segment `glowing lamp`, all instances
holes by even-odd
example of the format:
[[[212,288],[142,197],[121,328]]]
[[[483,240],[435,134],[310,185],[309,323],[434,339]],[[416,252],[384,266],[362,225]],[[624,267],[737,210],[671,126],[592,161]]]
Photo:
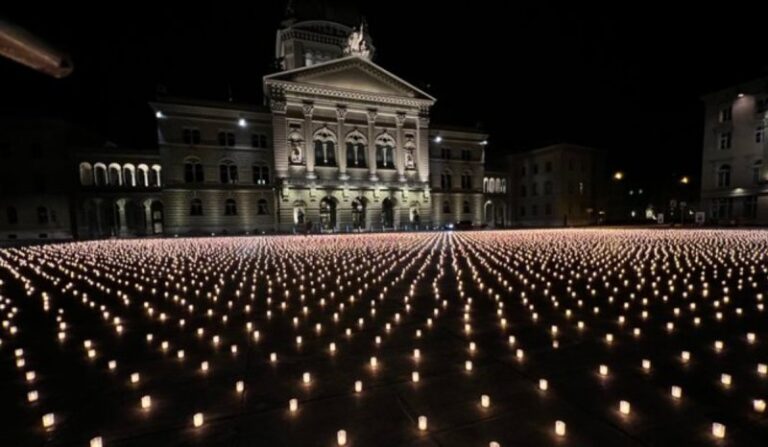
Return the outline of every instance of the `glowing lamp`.
[[[203,413],[197,413],[193,415],[193,426],[197,428],[201,427],[204,423],[204,417]]]
[[[237,381],[235,386],[236,390],[237,393],[241,393],[244,392],[244,382],[242,381]]]
[[[141,398],[141,408],[147,410],[145,409],[149,409],[151,406],[151,397],[148,395],[146,395]]]
[[[298,409],[298,400],[295,398],[293,398],[289,400],[289,411],[293,413],[295,413]]]
[[[681,399],[682,395],[682,388],[678,386],[672,386],[671,391],[671,396],[676,399]]]
[[[358,393],[362,392],[363,386],[362,381],[359,380],[355,382],[354,388],[356,393]]]
[[[489,408],[490,406],[490,397],[487,395],[482,395],[481,398],[481,407],[484,408]]]
[[[756,399],[754,400],[753,401],[753,408],[755,412],[761,413],[765,412],[766,408],[766,401],[761,399]]]
[[[136,372],[131,374],[130,379],[131,383],[138,383],[140,379],[140,374]]]
[[[36,390],[32,390],[27,393],[27,398],[29,403],[37,401],[39,396],[37,391]]]
[[[539,389],[542,391],[547,391],[548,387],[548,381],[545,379],[540,379],[539,382]]]
[[[103,447],[103,441],[101,437],[95,437],[91,439],[89,443],[89,447]]]

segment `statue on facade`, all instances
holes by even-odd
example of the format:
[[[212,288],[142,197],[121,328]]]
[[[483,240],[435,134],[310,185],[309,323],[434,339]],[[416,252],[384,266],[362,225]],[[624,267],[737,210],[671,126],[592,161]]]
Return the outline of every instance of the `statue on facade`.
[[[304,160],[303,159],[303,148],[302,150],[303,141],[300,139],[294,138],[289,139],[290,147],[290,160],[291,164],[303,164]]]
[[[365,36],[364,28],[364,24],[361,24],[359,29],[353,29],[352,33],[348,36],[347,43],[343,53],[348,56],[353,55],[370,59],[371,55],[371,51]]]

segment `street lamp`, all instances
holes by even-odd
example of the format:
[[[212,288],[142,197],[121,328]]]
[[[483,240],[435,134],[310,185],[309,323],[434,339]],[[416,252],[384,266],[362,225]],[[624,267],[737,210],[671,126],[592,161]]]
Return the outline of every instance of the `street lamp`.
[[[621,171],[616,171],[613,175],[613,179],[617,181],[621,181],[624,177],[624,173]]]

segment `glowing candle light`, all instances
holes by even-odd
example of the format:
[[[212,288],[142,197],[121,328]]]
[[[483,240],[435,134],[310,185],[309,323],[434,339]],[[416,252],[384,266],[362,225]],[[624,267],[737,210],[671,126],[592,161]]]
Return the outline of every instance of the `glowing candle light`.
[[[91,439],[89,443],[89,447],[103,447],[103,442],[102,437],[95,437]]]
[[[201,427],[204,423],[204,417],[203,413],[195,413],[193,416],[193,426],[197,428]]]
[[[289,410],[291,413],[295,413],[298,409],[298,400],[295,398],[293,398],[289,400]]]
[[[235,388],[237,393],[243,393],[245,389],[245,386],[243,381],[241,380],[239,381],[237,381],[236,384]]]
[[[599,368],[599,374],[604,377],[608,375],[609,373],[609,371],[608,366],[604,365],[600,365]]]
[[[426,416],[419,416],[418,419],[418,427],[420,431],[426,431],[428,427],[428,421]]]
[[[337,444],[340,446],[345,446],[347,443],[347,432],[344,430],[338,430],[337,435]]]
[[[547,391],[548,389],[548,381],[545,379],[540,379],[539,382],[539,389],[542,391]]]
[[[420,377],[419,372],[415,371],[413,372],[412,373],[412,382],[417,383],[420,381]]]
[[[756,399],[754,400],[753,401],[753,408],[755,412],[761,413],[765,412],[766,408],[766,401],[762,399]]]
[[[625,400],[621,400],[619,404],[619,410],[621,414],[625,415],[629,415],[631,411],[631,406],[629,402]]]
[[[370,365],[372,369],[376,369],[378,366],[378,361],[376,357],[374,356],[373,355],[370,359]]]
[[[732,383],[732,378],[730,374],[724,374],[726,373],[722,374],[721,375],[721,382],[724,386],[729,387]]]
[[[642,362],[642,367],[645,371],[649,371],[651,368],[651,362],[650,360],[644,359]]]
[[[137,372],[131,374],[130,379],[131,383],[138,383],[140,379],[140,374]]]
[[[481,407],[484,408],[489,408],[490,406],[490,397],[487,395],[481,395]]]
[[[304,372],[302,376],[302,382],[305,384],[309,384],[311,381],[311,374],[308,372]]]
[[[356,393],[358,393],[362,392],[363,386],[363,385],[362,381],[358,380],[355,382],[354,388]]]
[[[715,438],[721,439],[725,437],[726,431],[726,427],[722,424],[716,422],[712,424],[712,433]]]
[[[55,417],[54,413],[46,413],[42,418],[42,424],[45,429],[51,429],[55,423]]]
[[[145,409],[149,409],[151,406],[151,397],[148,395],[146,395],[141,398],[141,408],[147,410]]]
[[[108,369],[111,370],[115,370],[117,366],[117,362],[114,360],[110,360],[108,363]]]
[[[682,395],[682,388],[679,386],[672,386],[671,390],[671,394],[673,398],[677,399],[681,399]]]
[[[38,400],[39,396],[38,391],[34,390],[32,390],[27,393],[27,398],[28,402],[35,402]]]
[[[558,420],[555,424],[555,433],[556,435],[561,437],[566,435],[566,426],[565,422]]]

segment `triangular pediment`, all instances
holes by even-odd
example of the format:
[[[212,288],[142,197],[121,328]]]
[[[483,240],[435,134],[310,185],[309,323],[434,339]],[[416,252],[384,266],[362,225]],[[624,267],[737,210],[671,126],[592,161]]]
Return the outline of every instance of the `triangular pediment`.
[[[359,57],[351,56],[315,65],[273,74],[265,77],[265,81],[284,81],[338,90],[367,93],[371,94],[430,100],[434,101],[434,98],[370,61]]]

